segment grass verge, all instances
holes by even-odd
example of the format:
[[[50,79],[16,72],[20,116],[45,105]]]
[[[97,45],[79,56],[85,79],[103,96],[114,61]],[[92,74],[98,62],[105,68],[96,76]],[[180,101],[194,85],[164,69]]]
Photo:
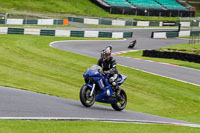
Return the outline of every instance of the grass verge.
[[[6,27],[13,28],[34,28],[47,29],[51,29],[49,28],[54,29],[56,28],[63,29],[77,28],[79,28],[71,25],[32,25],[26,24],[24,25],[6,25]],[[4,24],[0,24],[0,27],[4,27]]]
[[[100,25],[88,24],[84,24],[87,25],[90,27],[95,28],[124,28],[122,29],[127,28],[127,29],[130,28],[164,28],[162,29],[167,28],[179,28],[176,26],[121,26],[107,25]]]
[[[11,15],[13,11],[16,15],[17,11],[25,12],[23,11],[29,12],[33,14],[40,13],[46,13],[46,15],[49,13],[54,13],[63,14],[64,17],[66,17],[66,13],[70,14],[90,16],[96,16],[100,17],[105,16],[103,17],[120,18],[128,18],[137,20],[156,21],[177,21],[180,19],[177,17],[155,17],[149,16],[151,17],[143,16],[127,15],[111,14],[107,12],[98,6],[97,6],[89,0],[55,0],[57,1],[50,0],[34,1],[20,0],[20,2],[16,1],[13,1],[1,0],[0,11],[4,13],[5,12],[9,12],[10,16]]]
[[[89,38],[65,38],[41,36],[19,35],[0,35],[1,42],[0,43],[0,85],[24,89],[37,92],[61,97],[79,100],[79,91],[82,84],[84,84],[82,74],[92,65],[97,63],[97,59],[79,55],[49,47],[49,43],[55,41],[64,40],[85,39]],[[127,109],[142,112],[163,116],[187,121],[200,123],[200,90],[199,92],[200,87],[165,78],[139,71],[129,68],[118,66],[119,72],[127,76],[128,78],[122,87],[127,91],[128,101]]]
[[[197,43],[193,44],[181,44],[168,47],[161,48],[158,50],[163,51],[176,52],[187,53],[200,55],[200,43]]]
[[[119,55],[122,56],[130,57],[134,58],[138,58],[146,60],[150,60],[158,62],[168,63],[171,64],[175,64],[177,65],[191,68],[200,69],[200,65],[199,63],[195,63],[191,62],[178,60],[172,59],[157,58],[149,57],[142,56],[143,52],[144,51],[135,51],[137,52],[132,52],[121,54]],[[183,52],[195,54],[200,54],[200,44],[178,44],[180,45],[176,45],[168,47],[161,48],[158,50],[165,51],[182,52]]]
[[[81,133],[85,132],[90,133],[103,133],[101,132],[108,133],[116,132],[135,133],[161,133],[159,132],[166,133],[199,133],[200,129],[200,128],[183,127],[179,127],[167,125],[160,125],[140,124],[133,124],[119,123],[115,123],[95,122],[96,121],[90,122],[73,122],[67,121],[69,122],[63,121],[30,121],[10,120],[0,120],[0,132],[3,133],[14,133],[12,132],[18,133],[22,133],[26,132],[33,133],[53,133],[57,132],[60,133],[64,132],[71,133]]]

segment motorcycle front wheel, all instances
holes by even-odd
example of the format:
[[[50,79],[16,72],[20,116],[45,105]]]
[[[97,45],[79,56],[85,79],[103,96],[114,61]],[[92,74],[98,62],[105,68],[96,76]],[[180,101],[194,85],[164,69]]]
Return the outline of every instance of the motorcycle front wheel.
[[[92,95],[93,96],[90,96],[91,90],[92,89],[87,86],[86,85],[82,86],[82,87],[80,91],[80,100],[82,104],[86,107],[90,107],[94,104],[95,100],[95,90]]]
[[[112,108],[116,110],[116,111],[120,111],[124,109],[126,107],[127,101],[127,96],[124,90],[122,88],[120,94],[121,98],[119,101],[117,98],[113,104],[111,104]]]

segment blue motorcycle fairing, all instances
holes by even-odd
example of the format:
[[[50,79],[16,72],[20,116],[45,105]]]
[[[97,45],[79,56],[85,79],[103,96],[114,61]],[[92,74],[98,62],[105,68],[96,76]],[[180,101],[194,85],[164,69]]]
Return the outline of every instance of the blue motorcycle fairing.
[[[108,84],[108,85],[102,88],[101,89],[99,93],[96,98],[96,101],[99,102],[106,103],[110,103],[110,104],[114,103],[114,99],[112,98],[113,94],[113,90],[111,86]],[[108,82],[107,80],[106,82]]]
[[[102,76],[101,72],[100,74],[99,71],[101,68],[101,67],[97,65],[94,65],[86,71],[83,75],[83,77],[87,76],[87,75],[91,77],[92,76],[99,77],[97,76]]]
[[[91,90],[93,86],[94,85],[89,84],[85,84],[84,86],[88,86]]]
[[[97,93],[95,101],[105,103],[113,104],[115,102],[115,98],[113,98],[113,90],[109,82],[108,83],[109,76],[101,73],[98,71],[102,68],[101,67],[97,65],[94,65],[86,71],[83,75],[84,78],[86,83],[85,85],[92,89],[94,83],[96,84],[95,89],[97,92],[95,93]],[[118,79],[117,81],[120,86],[123,82],[124,82],[127,77],[121,74],[119,74]]]
[[[110,104],[114,103],[114,98],[112,98],[113,92],[111,86],[107,86],[107,87],[102,88],[98,94],[97,95],[95,101],[105,103],[109,103]],[[87,86],[92,90],[93,85],[89,84],[85,84],[85,86]],[[109,91],[110,95],[107,94],[107,91]]]

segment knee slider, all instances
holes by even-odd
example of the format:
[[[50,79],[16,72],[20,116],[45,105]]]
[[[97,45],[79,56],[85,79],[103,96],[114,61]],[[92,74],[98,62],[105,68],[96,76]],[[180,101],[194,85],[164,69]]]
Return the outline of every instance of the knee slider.
[[[112,85],[115,86],[117,85],[116,82],[113,82]]]
[[[114,82],[114,77],[111,77],[109,80],[110,83]]]

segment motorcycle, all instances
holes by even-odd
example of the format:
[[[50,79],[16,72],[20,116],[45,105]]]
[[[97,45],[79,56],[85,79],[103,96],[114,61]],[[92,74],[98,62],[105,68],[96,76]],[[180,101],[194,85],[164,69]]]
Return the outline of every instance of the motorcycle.
[[[118,94],[118,96],[117,96],[115,91],[113,91],[112,87],[109,82],[109,76],[108,74],[104,74],[101,70],[101,67],[97,65],[94,65],[88,69],[83,75],[85,82],[80,91],[80,100],[82,104],[86,107],[91,107],[94,103],[95,101],[98,102],[104,103],[111,104],[112,108],[116,110],[116,111],[120,111],[124,109],[126,107],[127,101],[127,96],[124,90],[120,88],[120,99]],[[117,82],[119,86],[125,81],[127,77],[125,75],[119,74],[118,77]]]
[[[129,48],[134,48],[134,47],[136,44],[136,40],[132,40],[134,41],[131,41],[128,47]]]

